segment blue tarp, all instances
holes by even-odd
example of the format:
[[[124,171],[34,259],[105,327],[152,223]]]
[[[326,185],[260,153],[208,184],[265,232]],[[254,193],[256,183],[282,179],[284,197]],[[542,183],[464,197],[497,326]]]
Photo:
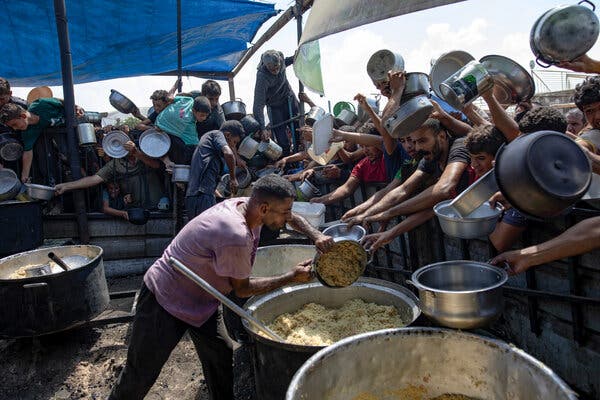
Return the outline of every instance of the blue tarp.
[[[177,0],[150,0],[142,1],[128,0],[67,0],[66,4],[73,65],[74,83],[80,83],[134,76],[169,73],[177,70]],[[182,62],[184,74],[188,73],[197,76],[223,76],[232,70],[241,58],[260,26],[276,13],[273,4],[251,0],[182,0]],[[0,0],[2,12],[0,16],[0,51],[2,58],[0,65],[0,76],[8,79],[13,86],[62,85],[59,48],[52,0]]]

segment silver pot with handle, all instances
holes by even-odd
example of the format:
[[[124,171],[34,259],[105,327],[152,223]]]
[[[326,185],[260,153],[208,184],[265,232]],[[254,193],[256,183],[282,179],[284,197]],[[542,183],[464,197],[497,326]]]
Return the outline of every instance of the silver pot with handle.
[[[429,77],[427,74],[420,72],[411,72],[406,74],[406,80],[405,87],[403,92],[401,101],[403,102],[412,98],[419,95],[428,95],[430,91]]]
[[[134,112],[137,108],[135,104],[129,99],[125,96],[119,92],[111,88],[111,93],[109,97],[109,101],[112,106],[119,111],[125,114],[129,114]]]
[[[77,125],[77,132],[79,144],[81,146],[96,145],[96,136],[94,127],[92,123],[81,123]]]
[[[595,14],[595,7],[592,2],[584,0],[575,5],[562,5],[551,9],[542,14],[534,24],[530,33],[530,46],[536,58],[536,63],[545,68],[563,61],[571,61],[587,53],[597,41],[600,30],[598,18]],[[584,3],[590,4],[591,8],[583,6]]]
[[[357,114],[350,110],[344,109],[340,111],[340,112],[335,118],[335,123],[338,128],[345,125],[353,125],[356,121],[358,118]]]
[[[307,179],[306,179],[299,185],[298,190],[300,193],[303,200],[304,201],[308,201],[312,198],[321,194],[319,189],[314,185]]]
[[[226,120],[241,120],[246,114],[246,105],[239,98],[234,101],[224,102],[221,106],[223,110]]]
[[[277,161],[281,156],[283,151],[281,146],[280,146],[275,142],[271,139],[267,142],[261,142],[258,146],[257,150],[267,158],[273,161]]]
[[[171,181],[173,182],[182,183],[186,183],[189,181],[190,169],[190,165],[184,165],[176,164],[173,168],[172,173],[172,177]]]
[[[414,272],[411,278],[408,282],[418,289],[419,293],[421,311],[429,318],[440,325],[460,329],[472,329],[488,325],[497,319],[503,311],[504,301],[502,291],[502,287],[508,279],[507,271],[486,263],[464,260],[454,260],[430,264],[423,267]]]
[[[397,110],[384,123],[384,127],[393,138],[400,138],[408,135],[412,132],[417,129],[426,121],[433,110],[433,105],[427,96],[421,95],[413,98],[401,104]]]
[[[255,155],[258,150],[259,146],[259,142],[255,140],[250,136],[248,135],[241,141],[238,147],[237,151],[239,155],[249,160]]]
[[[313,106],[309,111],[306,116],[305,121],[307,125],[311,126],[317,121],[324,117],[326,115],[326,111],[320,107],[316,106]]]

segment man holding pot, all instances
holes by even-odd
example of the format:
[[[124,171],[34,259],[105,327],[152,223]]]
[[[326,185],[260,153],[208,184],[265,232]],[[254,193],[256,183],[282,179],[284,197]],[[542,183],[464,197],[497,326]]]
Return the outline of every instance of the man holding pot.
[[[168,261],[170,257],[176,258],[225,295],[233,290],[240,297],[262,294],[293,282],[307,282],[311,279],[310,260],[302,262],[283,275],[265,278],[250,278],[262,226],[279,229],[288,223],[314,240],[319,249],[325,250],[333,244],[332,238],[322,234],[301,217],[291,213],[295,192],[292,184],[272,173],[256,181],[251,197],[228,199],[214,206],[187,224],[173,240],[158,260],[153,264],[145,275],[139,297],[128,350],[127,361],[108,400],[142,400],[154,383],[170,354],[186,332],[190,334],[202,364],[210,400],[233,400],[233,352],[218,330],[218,313],[219,301],[171,266]]]

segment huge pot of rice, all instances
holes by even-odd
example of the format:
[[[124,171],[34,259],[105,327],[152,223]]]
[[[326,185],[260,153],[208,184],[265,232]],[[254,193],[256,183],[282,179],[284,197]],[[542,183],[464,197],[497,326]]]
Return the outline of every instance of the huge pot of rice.
[[[279,334],[296,343],[274,341],[263,336],[245,321],[244,326],[251,336],[255,345],[254,367],[257,398],[264,400],[280,400],[284,398],[288,386],[294,374],[307,359],[330,343],[342,337],[355,334],[356,328],[360,326],[365,332],[392,326],[406,326],[413,322],[420,314],[416,296],[409,290],[399,285],[378,279],[360,278],[353,285],[342,288],[332,289],[315,282],[284,287],[264,295],[251,298],[244,307],[249,312]],[[321,344],[315,344],[314,339],[320,335],[323,339]],[[338,313],[335,318],[330,317],[330,313]]]
[[[296,373],[285,396],[286,400],[516,400],[540,399],[547,400],[576,400],[577,396],[563,381],[546,366],[520,349],[501,341],[464,332],[435,328],[400,328],[368,333],[345,339],[320,351],[308,360]]]

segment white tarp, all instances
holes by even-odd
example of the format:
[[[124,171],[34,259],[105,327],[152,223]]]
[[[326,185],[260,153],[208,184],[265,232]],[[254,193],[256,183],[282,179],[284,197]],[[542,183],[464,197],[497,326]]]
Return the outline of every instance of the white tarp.
[[[377,21],[439,6],[458,2],[463,0],[314,0],[313,4],[300,41],[300,45],[332,34]]]

